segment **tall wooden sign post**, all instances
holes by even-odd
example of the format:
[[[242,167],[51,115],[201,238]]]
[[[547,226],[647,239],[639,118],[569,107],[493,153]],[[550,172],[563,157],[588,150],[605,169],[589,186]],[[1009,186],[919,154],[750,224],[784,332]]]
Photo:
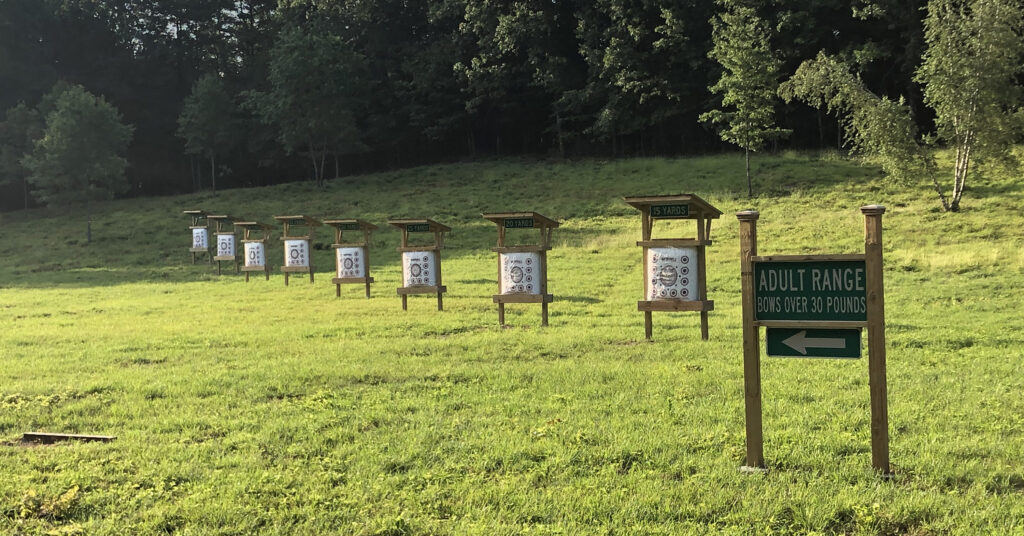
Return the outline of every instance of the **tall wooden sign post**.
[[[497,247],[491,249],[498,253],[498,277],[499,293],[493,296],[493,301],[498,304],[498,317],[500,325],[505,326],[505,303],[540,303],[542,307],[542,326],[548,326],[548,304],[553,301],[553,296],[547,292],[547,251],[551,249],[551,237],[553,229],[559,226],[558,222],[534,212],[482,214],[482,217],[498,225],[498,238]],[[536,244],[513,246],[506,245],[506,232],[511,229],[538,229],[540,233],[540,241]]]
[[[236,230],[233,224],[238,220],[231,215],[208,215],[207,219],[215,224],[215,242],[214,246],[216,253],[212,260],[217,261],[217,274],[221,276],[222,272],[221,262],[234,262],[236,275],[239,271],[239,265],[236,254]],[[234,227],[229,231],[226,227],[231,224]]]
[[[757,229],[758,211],[743,211],[736,214],[740,224],[743,350],[744,354],[744,387],[746,426],[746,470],[756,471],[764,468],[761,397],[759,327],[766,327],[767,352],[769,356],[796,357],[860,358],[861,329],[867,328],[871,426],[872,466],[883,474],[890,475],[882,249],[882,216],[886,209],[878,204],[860,208],[865,220],[865,253],[859,254],[758,256]]]
[[[187,210],[182,212],[191,217],[191,222],[190,228],[192,235],[192,244],[189,250],[191,254],[192,264],[196,264],[197,254],[206,254],[210,263],[212,264],[212,257],[209,250],[209,223],[207,219],[208,215],[205,211],[199,210]]]
[[[341,284],[361,284],[365,286],[365,298],[370,299],[370,285],[375,281],[369,274],[369,246],[372,232],[378,227],[366,221],[355,219],[338,219],[334,220],[324,220],[325,224],[335,228],[335,243],[331,246],[335,249],[336,263],[336,276],[331,280],[336,286],[336,296],[341,297]],[[345,241],[343,236],[345,231],[352,232],[361,232],[362,240],[350,241]]]
[[[447,289],[442,283],[440,252],[444,244],[444,234],[450,232],[451,228],[429,219],[398,219],[388,221],[388,224],[401,229],[401,245],[397,249],[402,255],[403,286],[396,290],[401,297],[403,311],[408,309],[408,296],[412,294],[436,294],[438,311],[443,311],[443,295]],[[410,243],[410,234],[431,233],[435,236],[433,243],[426,245],[414,245]]]
[[[270,236],[270,232],[274,227],[255,221],[248,221],[244,222],[235,222],[235,228],[243,229],[244,263],[240,270],[245,273],[245,281],[249,281],[250,272],[257,272],[261,271],[265,273],[265,279],[269,281],[270,269],[266,254],[266,243]],[[260,236],[256,237],[258,232]]]
[[[284,242],[284,263],[282,269],[287,287],[291,273],[308,273],[310,277],[310,284],[314,283],[315,277],[315,270],[312,259],[312,243],[314,228],[321,225],[320,221],[314,218],[302,215],[273,217],[283,225],[283,233],[280,240]],[[297,235],[293,233],[294,227],[305,228],[305,234]]]
[[[644,298],[638,302],[638,310],[644,312],[645,335],[647,340],[652,340],[653,324],[652,314],[656,311],[700,311],[702,340],[709,340],[708,312],[714,310],[714,302],[707,297],[706,271],[706,247],[712,243],[710,237],[712,220],[720,217],[722,212],[694,194],[679,195],[626,197],[624,201],[639,210],[642,216],[642,240],[636,243],[643,248]],[[672,238],[652,239],[653,227],[655,220],[696,220],[696,238]]]

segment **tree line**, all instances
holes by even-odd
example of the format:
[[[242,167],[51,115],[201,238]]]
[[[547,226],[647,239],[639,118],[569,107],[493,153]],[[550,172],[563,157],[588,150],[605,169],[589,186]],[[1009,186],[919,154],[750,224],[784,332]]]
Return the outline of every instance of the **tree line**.
[[[105,121],[115,142],[106,146],[124,161],[121,181],[105,190],[111,196],[151,195],[329,177],[354,172],[490,155],[625,156],[706,153],[735,145],[745,149],[847,147],[882,158],[892,176],[936,176],[899,168],[908,162],[919,162],[918,170],[934,166],[924,149],[935,139],[957,149],[957,179],[949,196],[935,183],[946,207],[955,211],[972,154],[999,157],[1019,133],[1021,6],[1017,0],[428,0],[4,0],[0,2],[0,96],[0,210],[50,203],[39,161],[57,149],[43,142],[77,105],[53,106],[62,94],[78,94],[77,106],[86,107],[82,92],[111,109]],[[948,107],[988,91],[989,97],[965,115]],[[993,118],[999,119],[999,135],[990,135]],[[99,167],[117,172],[116,159]],[[941,78],[956,78],[942,90]]]

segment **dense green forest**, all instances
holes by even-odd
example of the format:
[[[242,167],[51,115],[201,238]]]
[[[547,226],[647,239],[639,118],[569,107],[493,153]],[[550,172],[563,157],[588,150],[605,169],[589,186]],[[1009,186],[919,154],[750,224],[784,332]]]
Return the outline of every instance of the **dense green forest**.
[[[53,87],[60,81],[78,85],[112,105],[134,131],[126,153],[128,185],[113,193],[123,196],[167,194],[219,187],[249,186],[493,155],[630,156],[706,153],[727,149],[707,115],[722,103],[722,96],[711,89],[722,75],[723,44],[716,49],[712,30],[731,4],[741,4],[758,29],[780,82],[793,76],[800,64],[823,51],[852,65],[865,86],[883,98],[904,99],[914,123],[927,133],[935,117],[915,76],[924,55],[926,9],[922,0],[752,0],[740,2],[681,0],[427,0],[0,0],[0,111],[8,110],[6,125],[31,120],[30,110],[44,107]],[[770,100],[777,131],[789,133],[762,144],[766,149],[843,147],[840,117],[800,101]],[[0,210],[40,204],[10,172],[0,191]]]

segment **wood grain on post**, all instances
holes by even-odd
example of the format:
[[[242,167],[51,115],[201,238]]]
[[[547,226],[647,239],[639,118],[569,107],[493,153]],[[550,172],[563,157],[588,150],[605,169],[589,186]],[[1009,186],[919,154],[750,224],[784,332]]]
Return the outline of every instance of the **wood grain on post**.
[[[879,205],[868,205],[860,208],[865,218],[865,266],[867,322],[869,362],[869,377],[871,420],[872,466],[884,474],[890,474],[888,415],[887,404],[887,386],[884,299],[882,242],[882,217],[886,207]]]
[[[760,214],[756,211],[749,210],[736,213],[740,226],[743,349],[744,353],[744,388],[746,435],[746,468],[764,468],[761,396],[759,330],[755,325],[754,280],[752,259],[757,253],[757,234],[756,223]]]

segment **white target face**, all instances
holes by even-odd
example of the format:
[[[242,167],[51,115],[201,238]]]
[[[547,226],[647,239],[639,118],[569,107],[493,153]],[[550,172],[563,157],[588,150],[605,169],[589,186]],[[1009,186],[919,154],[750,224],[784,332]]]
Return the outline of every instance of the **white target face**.
[[[647,277],[648,289],[647,300],[673,300],[693,301],[698,299],[697,292],[697,248],[648,248],[648,270]]]
[[[540,283],[540,255],[536,253],[504,253],[499,255],[501,267],[501,280],[500,284],[501,294],[540,294],[541,290]]]
[[[290,267],[309,267],[309,242],[305,240],[285,240],[285,266]]]
[[[337,248],[336,252],[337,274],[337,278],[354,277],[366,277],[366,269],[365,254],[362,248],[354,247],[346,247],[344,248]]]
[[[245,260],[245,266],[250,267],[264,267],[266,264],[264,244],[260,243],[246,243],[244,248],[246,257]]]
[[[437,283],[437,274],[438,270],[437,259],[437,253],[432,251],[423,251],[419,252],[403,252],[403,282],[405,287],[420,286],[435,286]]]
[[[209,233],[207,229],[192,229],[192,249],[205,249],[209,247],[208,241],[209,237]]]
[[[217,234],[217,256],[228,256],[235,257],[235,234]]]

